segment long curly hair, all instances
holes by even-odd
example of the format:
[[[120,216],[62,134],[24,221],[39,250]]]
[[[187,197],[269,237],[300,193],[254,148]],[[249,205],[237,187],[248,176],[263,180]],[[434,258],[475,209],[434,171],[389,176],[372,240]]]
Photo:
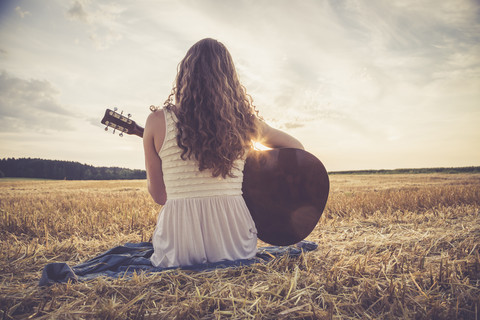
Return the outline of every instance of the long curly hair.
[[[185,160],[195,158],[198,162],[200,171],[210,168],[213,176],[233,177],[232,171],[235,161],[244,157],[252,145],[252,140],[258,136],[259,128],[256,119],[258,112],[252,102],[251,98],[239,81],[231,55],[223,44],[216,40],[208,38],[199,41],[190,48],[178,66],[176,84],[166,102],[165,107],[174,112],[178,120],[177,125],[177,144],[182,150],[181,158]],[[176,97],[173,105],[173,97]]]

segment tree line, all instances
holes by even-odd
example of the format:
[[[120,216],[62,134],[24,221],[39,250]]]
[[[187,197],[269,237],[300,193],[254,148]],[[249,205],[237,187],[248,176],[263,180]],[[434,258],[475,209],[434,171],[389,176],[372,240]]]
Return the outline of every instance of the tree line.
[[[106,180],[129,179],[146,179],[146,174],[145,170],[121,168],[117,167],[96,167],[71,161],[48,160],[35,158],[5,158],[0,160],[0,177],[10,177],[31,178],[50,179],[83,180]]]
[[[385,169],[373,170],[366,170],[344,171],[339,171],[329,172],[329,174],[411,174],[434,173],[447,173],[451,174],[460,173],[480,173],[480,167],[476,166],[469,167],[450,167],[428,168],[393,169],[389,170]]]

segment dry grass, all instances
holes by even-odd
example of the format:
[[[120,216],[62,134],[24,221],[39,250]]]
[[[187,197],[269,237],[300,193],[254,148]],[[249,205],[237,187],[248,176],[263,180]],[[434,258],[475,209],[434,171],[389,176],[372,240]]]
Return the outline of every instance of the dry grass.
[[[36,318],[43,319],[175,319],[255,318],[276,319],[288,318],[321,319],[480,319],[480,174],[426,174],[422,175],[405,175],[331,176],[332,189],[325,213],[317,227],[308,239],[319,243],[319,249],[296,259],[283,258],[264,265],[199,273],[193,272],[167,272],[152,276],[139,275],[129,279],[96,279],[88,282],[40,288],[37,284],[43,266],[51,262],[65,262],[75,265],[118,244],[148,240],[152,233],[159,208],[150,200],[143,181],[98,181],[93,182],[0,180],[0,316],[4,319]]]

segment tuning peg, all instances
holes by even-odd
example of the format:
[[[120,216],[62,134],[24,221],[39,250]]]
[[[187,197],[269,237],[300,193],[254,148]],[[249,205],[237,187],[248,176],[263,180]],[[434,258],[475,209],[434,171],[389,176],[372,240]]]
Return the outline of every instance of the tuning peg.
[[[116,107],[114,107],[114,111],[117,111],[119,109]]]
[[[104,130],[107,131],[108,131],[108,126],[106,126]]]
[[[128,117],[129,118],[132,116],[129,112]]]
[[[121,137],[123,137],[123,132],[122,132],[118,135]]]
[[[115,128],[113,131],[113,134],[115,134]]]
[[[121,112],[121,115],[123,115],[123,109]]]

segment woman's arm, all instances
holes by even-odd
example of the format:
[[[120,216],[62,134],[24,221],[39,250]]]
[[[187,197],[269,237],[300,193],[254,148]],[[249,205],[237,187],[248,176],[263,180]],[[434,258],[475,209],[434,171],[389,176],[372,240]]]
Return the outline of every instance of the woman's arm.
[[[165,204],[167,198],[165,185],[163,180],[162,163],[158,153],[162,145],[165,138],[165,115],[162,109],[150,114],[146,122],[143,137],[143,141],[145,157],[145,165],[146,169],[148,190],[154,201],[161,205]]]
[[[280,130],[271,127],[267,124],[261,120],[257,120],[260,130],[260,140],[259,142],[263,145],[267,147],[274,148],[296,148],[304,150],[304,148],[300,141],[288,134]]]

